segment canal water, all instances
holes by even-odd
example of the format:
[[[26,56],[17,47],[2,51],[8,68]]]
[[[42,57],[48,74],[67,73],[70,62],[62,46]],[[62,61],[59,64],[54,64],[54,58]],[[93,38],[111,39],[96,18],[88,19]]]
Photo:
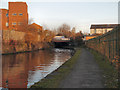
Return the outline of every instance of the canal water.
[[[42,50],[26,53],[15,54],[9,55],[2,55],[2,87],[5,88],[28,88],[36,82],[37,82],[52,72],[59,67],[71,57],[71,54],[72,50],[66,49],[51,49],[49,50]]]

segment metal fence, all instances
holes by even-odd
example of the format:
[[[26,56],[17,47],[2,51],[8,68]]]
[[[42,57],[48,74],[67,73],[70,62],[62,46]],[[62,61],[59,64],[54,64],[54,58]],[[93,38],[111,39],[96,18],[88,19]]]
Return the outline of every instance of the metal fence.
[[[104,34],[95,38],[91,39],[87,41],[86,42],[86,46],[90,48],[95,50],[103,55],[104,58],[104,56],[108,58],[111,63],[117,66],[118,66],[119,61],[120,62],[119,58],[120,52],[120,26],[119,25],[111,31],[106,33],[107,34]]]

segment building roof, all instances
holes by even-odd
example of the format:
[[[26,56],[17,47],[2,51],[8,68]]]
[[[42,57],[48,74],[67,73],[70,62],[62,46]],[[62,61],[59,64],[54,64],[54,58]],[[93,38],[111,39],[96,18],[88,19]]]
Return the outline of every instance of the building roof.
[[[8,10],[6,9],[0,9],[1,10]]]
[[[100,28],[98,29],[103,28],[114,28],[119,24],[94,24],[92,25],[91,25],[90,29],[93,29]]]
[[[4,9],[0,9],[0,14],[6,13],[6,12],[10,10]]]
[[[27,7],[27,3],[25,2],[19,1],[21,2],[15,1],[17,2],[8,2],[9,4],[9,8],[11,4],[12,5],[18,5],[22,7],[21,5],[26,5]]]
[[[35,23],[31,24],[30,23],[29,28],[35,29],[39,29],[42,30],[43,28],[43,27]]]
[[[42,30],[43,28],[43,27],[35,23],[31,24],[38,29]]]
[[[10,3],[22,3],[26,4],[26,2],[18,1],[14,2],[7,2]]]
[[[10,11],[9,10],[5,9],[0,9],[0,12],[6,11]]]

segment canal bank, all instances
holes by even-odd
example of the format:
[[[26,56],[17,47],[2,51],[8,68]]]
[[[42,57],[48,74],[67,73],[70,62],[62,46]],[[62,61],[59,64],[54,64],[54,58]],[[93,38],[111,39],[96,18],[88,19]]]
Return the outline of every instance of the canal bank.
[[[50,49],[54,47],[52,44],[48,43],[39,43],[39,46],[35,48],[34,47],[32,44],[28,45],[25,43],[22,44],[24,45],[17,45],[13,46],[7,45],[7,48],[6,45],[2,46],[2,50],[0,51],[2,51],[2,55],[16,54],[29,52],[38,51],[39,50]]]
[[[9,30],[2,30],[1,33],[1,37],[2,35],[1,40],[2,38],[1,47],[3,48],[0,48],[1,53],[4,54],[16,53],[27,52],[36,50],[44,48],[48,48],[53,47],[52,40],[53,36],[52,35],[54,34],[50,34],[51,37],[47,38],[45,38],[49,36],[46,36],[46,34],[48,35],[50,32],[43,31],[41,34],[45,32],[47,32],[43,35],[45,36],[40,35],[40,33],[34,32],[34,29],[33,32],[29,31],[30,30],[26,31],[28,30],[23,31]]]
[[[33,88],[55,88],[59,87],[59,85],[61,81],[62,80],[66,77],[73,68],[77,60],[77,59],[79,56],[81,52],[80,48],[75,48],[75,54],[67,61],[57,69],[51,73],[41,80],[30,87],[30,89]]]

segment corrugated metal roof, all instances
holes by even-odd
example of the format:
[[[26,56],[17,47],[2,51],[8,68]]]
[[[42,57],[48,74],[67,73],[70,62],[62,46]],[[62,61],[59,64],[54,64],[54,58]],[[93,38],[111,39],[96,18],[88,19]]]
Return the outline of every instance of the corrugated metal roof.
[[[115,27],[119,25],[117,24],[94,24],[92,25],[91,25],[90,29],[94,29],[101,28],[115,28]]]

